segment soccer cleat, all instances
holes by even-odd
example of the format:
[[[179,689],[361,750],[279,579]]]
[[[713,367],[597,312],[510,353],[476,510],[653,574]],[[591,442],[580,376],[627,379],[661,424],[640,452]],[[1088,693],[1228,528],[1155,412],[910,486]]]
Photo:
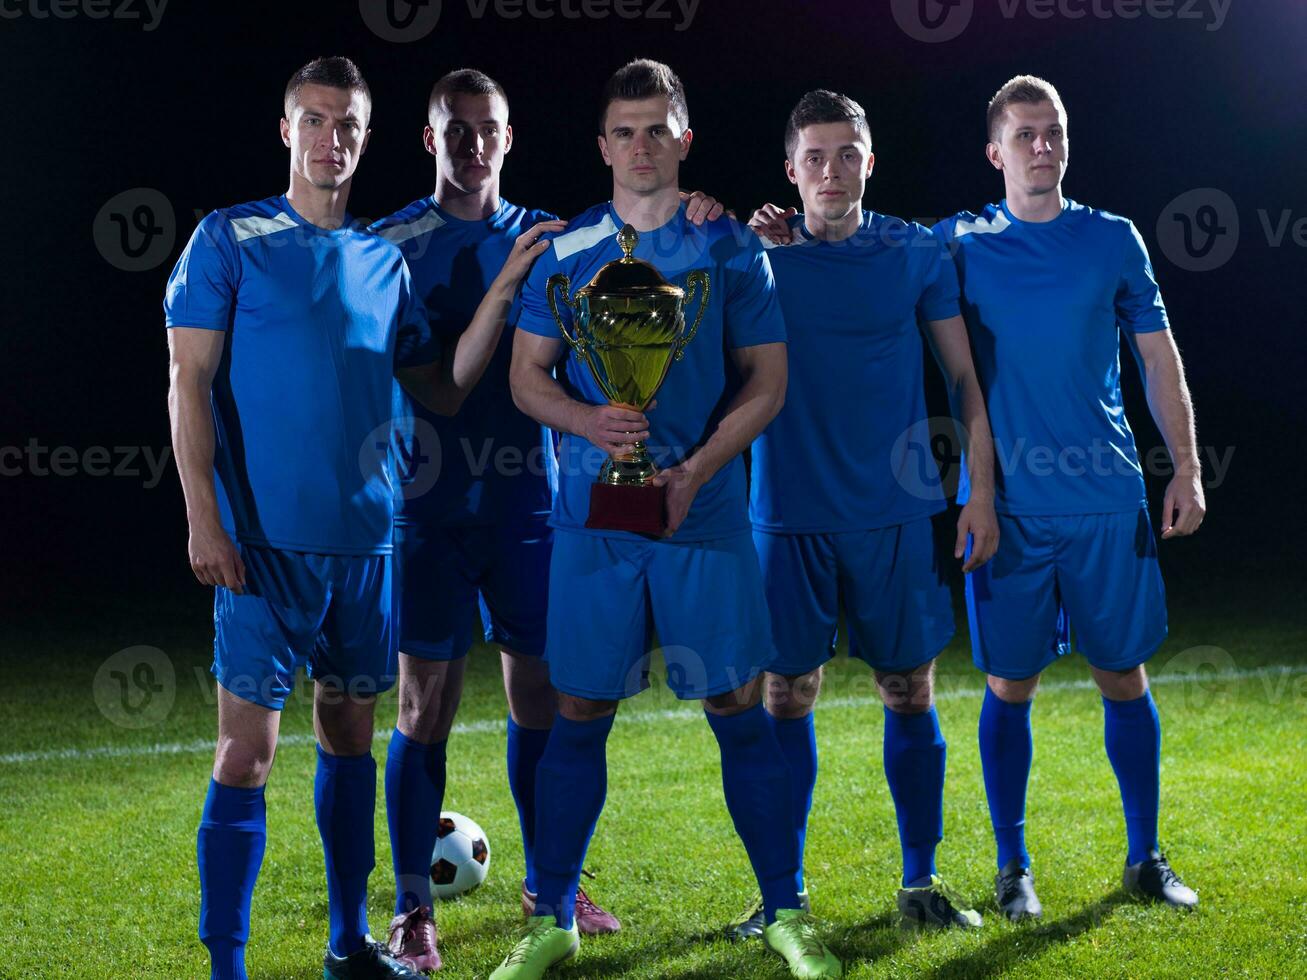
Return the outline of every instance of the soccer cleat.
[[[577,889],[574,915],[578,932],[583,935],[596,935],[618,933],[621,928],[621,923],[615,916],[596,904],[582,889]],[[524,915],[529,918],[535,915],[537,895],[527,890],[525,880],[522,885],[521,903]]]
[[[323,971],[324,980],[423,980],[422,974],[418,973],[396,960],[384,944],[374,941],[369,935],[366,939],[363,948],[345,957],[338,957],[328,949],[325,955]]]
[[[801,909],[782,909],[777,911],[776,921],[765,927],[762,936],[767,947],[785,959],[791,975],[804,980],[820,980],[824,978],[839,978],[842,974],[841,963],[817,933],[817,921],[811,914]]]
[[[1160,901],[1177,908],[1195,908],[1198,904],[1198,897],[1195,891],[1184,884],[1171,868],[1165,856],[1157,851],[1151,851],[1147,859],[1134,865],[1126,864],[1123,875],[1123,887],[1127,893]]]
[[[1042,905],[1033,887],[1033,876],[1028,868],[1022,866],[1019,858],[1013,858],[1003,867],[995,878],[996,896],[999,909],[1009,920],[1016,922],[1028,918],[1036,919],[1042,917]]]
[[[575,923],[569,931],[558,927],[553,916],[532,916],[522,930],[519,940],[501,964],[490,976],[490,980],[539,980],[549,968],[574,956],[579,949],[579,933]]]
[[[898,908],[901,915],[901,925],[905,927],[919,927],[946,928],[955,926],[962,928],[979,928],[983,923],[982,917],[973,909],[965,908],[965,901],[937,875],[932,875],[930,886],[902,888],[898,891]]]
[[[429,907],[424,906],[395,916],[389,927],[388,947],[392,955],[401,963],[416,972],[426,973],[440,970],[442,965],[441,958],[437,948],[437,929]]]
[[[755,894],[750,904],[741,915],[731,922],[726,929],[726,937],[733,941],[761,937],[766,927],[764,905],[760,894]],[[812,911],[808,892],[805,891],[799,894],[802,909],[805,913]]]

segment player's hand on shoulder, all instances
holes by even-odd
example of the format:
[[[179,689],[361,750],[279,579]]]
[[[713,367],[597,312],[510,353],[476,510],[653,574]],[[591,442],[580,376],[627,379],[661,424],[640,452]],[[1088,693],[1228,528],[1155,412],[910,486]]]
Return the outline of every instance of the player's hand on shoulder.
[[[238,594],[243,593],[245,582],[245,568],[236,545],[220,524],[205,521],[193,524],[190,529],[188,548],[190,563],[197,580],[206,585],[225,587]]]
[[[779,245],[791,244],[793,237],[789,224],[789,219],[797,215],[797,209],[793,207],[783,209],[773,204],[765,204],[753,214],[748,226],[757,234]]]
[[[528,274],[535,260],[548,249],[550,242],[542,237],[546,234],[557,233],[565,229],[567,222],[560,219],[539,222],[517,237],[500,273],[501,284],[515,288]]]
[[[1200,471],[1177,471],[1165,491],[1161,524],[1162,530],[1161,536],[1164,540],[1194,534],[1204,519],[1206,511],[1205,497]]]
[[[999,542],[999,531],[996,513],[992,501],[973,497],[962,509],[958,521],[954,557],[960,560],[966,555],[967,538],[971,537],[971,552],[961,568],[964,573],[971,572],[987,563],[996,553]]]
[[[686,460],[679,464],[659,471],[654,478],[654,485],[666,488],[665,508],[667,527],[663,537],[670,537],[677,531],[686,518],[699,489],[703,484],[691,460]]]
[[[681,190],[680,196],[681,201],[686,203],[686,218],[693,224],[697,226],[721,217],[723,213],[732,213],[726,211],[723,205],[713,197],[701,191],[686,192]]]
[[[595,446],[612,456],[624,455],[632,451],[635,442],[649,439],[649,425],[647,417],[641,412],[628,406],[605,404],[586,406],[582,414],[580,434]]]

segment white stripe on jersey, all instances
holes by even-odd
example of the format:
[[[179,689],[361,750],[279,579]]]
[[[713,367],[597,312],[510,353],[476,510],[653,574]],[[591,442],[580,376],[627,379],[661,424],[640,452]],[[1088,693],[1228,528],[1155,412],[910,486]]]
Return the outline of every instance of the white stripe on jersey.
[[[264,236],[288,229],[296,227],[296,222],[283,211],[273,217],[253,216],[231,219],[231,223],[235,238],[238,243],[247,239]]]
[[[417,219],[384,228],[379,232],[379,236],[396,245],[435,230],[447,223],[442,217],[433,210],[429,210]]]
[[[617,234],[618,230],[610,214],[606,214],[602,222],[589,227],[567,232],[552,240],[556,258],[561,261],[571,255],[591,247],[609,236]]]
[[[1009,227],[1011,223],[1006,214],[999,210],[991,222],[981,218],[973,222],[959,220],[955,226],[954,237],[957,238],[967,234],[985,234],[1000,233]]]

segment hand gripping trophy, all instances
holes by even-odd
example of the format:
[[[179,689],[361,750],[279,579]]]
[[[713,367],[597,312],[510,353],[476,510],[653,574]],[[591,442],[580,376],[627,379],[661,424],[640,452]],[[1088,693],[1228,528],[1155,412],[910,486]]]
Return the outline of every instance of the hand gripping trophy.
[[[680,359],[697,331],[709,300],[709,275],[701,269],[688,274],[686,291],[668,282],[652,264],[633,257],[639,234],[627,223],[617,235],[623,258],[606,263],[588,284],[569,296],[572,283],[562,272],[548,277],[546,288],[547,301],[560,330],[579,361],[587,365],[604,396],[615,405],[643,412],[652,402],[673,362]],[[637,441],[629,453],[607,458],[592,491],[586,527],[658,535],[665,531],[665,488],[652,486],[657,469],[644,443]],[[688,332],[685,327],[685,306],[699,291],[699,309]],[[564,305],[573,311],[574,329],[570,330],[559,313],[555,291],[561,292]]]

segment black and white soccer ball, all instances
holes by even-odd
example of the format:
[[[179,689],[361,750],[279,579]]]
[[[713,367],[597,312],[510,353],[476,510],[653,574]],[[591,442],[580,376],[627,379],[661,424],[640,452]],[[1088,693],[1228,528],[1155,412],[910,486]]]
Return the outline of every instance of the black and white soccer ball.
[[[430,875],[433,895],[440,900],[454,899],[479,886],[487,876],[490,859],[490,850],[487,836],[477,823],[464,815],[450,811],[441,811],[436,841],[431,860]]]

